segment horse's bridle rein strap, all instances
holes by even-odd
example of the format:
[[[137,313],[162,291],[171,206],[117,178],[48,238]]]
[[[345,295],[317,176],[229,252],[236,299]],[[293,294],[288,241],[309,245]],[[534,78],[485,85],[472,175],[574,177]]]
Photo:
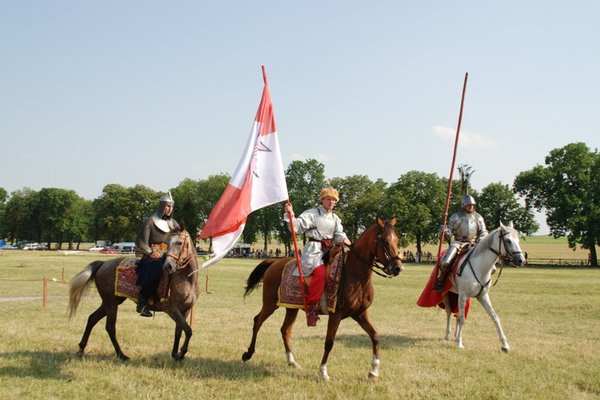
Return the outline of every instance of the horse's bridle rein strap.
[[[171,252],[167,252],[167,257],[171,257],[175,260],[178,267],[177,269],[182,269],[186,267],[190,262],[193,255],[191,254],[188,255],[183,258],[181,253],[177,256],[173,255]],[[189,235],[185,235],[184,242],[182,246],[182,254],[184,249],[188,248],[186,247],[187,243],[189,239]]]
[[[352,246],[349,250],[353,251],[357,258],[362,264],[366,265],[376,274],[382,277],[387,278],[392,278],[394,275],[388,274],[385,270],[385,266],[380,265],[383,264],[380,259],[379,261],[376,254],[372,263],[363,260],[356,250]],[[381,235],[382,232],[378,229],[377,237],[376,241],[378,246],[381,245],[386,256],[386,261],[390,262],[396,259],[400,259],[399,255],[393,256],[391,255],[387,246]],[[384,272],[377,271],[379,270]]]

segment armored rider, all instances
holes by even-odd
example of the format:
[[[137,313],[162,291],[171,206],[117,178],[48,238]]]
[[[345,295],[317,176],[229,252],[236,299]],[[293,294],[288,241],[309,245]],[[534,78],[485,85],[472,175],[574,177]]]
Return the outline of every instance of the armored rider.
[[[447,237],[453,239],[448,249],[442,259],[439,266],[438,275],[434,285],[434,290],[441,291],[450,270],[450,266],[454,263],[456,257],[464,247],[473,245],[488,234],[483,217],[475,211],[476,207],[476,202],[472,195],[468,194],[469,179],[472,172],[469,166],[463,165],[458,168],[461,174],[461,179],[463,195],[461,202],[462,210],[451,215],[447,226],[442,226]]]
[[[339,244],[343,243],[349,246],[351,243],[345,233],[339,216],[334,213],[333,209],[339,200],[339,195],[336,189],[328,187],[321,190],[320,195],[321,205],[315,208],[308,209],[296,218],[294,215],[291,203],[286,203],[285,208],[284,221],[289,225],[288,211],[291,213],[295,231],[299,233],[305,233],[308,240],[302,253],[301,262],[302,271],[304,276],[312,276],[309,285],[307,303],[307,326],[315,326],[318,320],[319,306],[319,301],[326,282],[326,267],[323,260],[324,253],[334,244]],[[299,275],[298,270],[294,274]]]
[[[169,234],[171,231],[180,229],[178,223],[172,218],[174,202],[170,192],[159,199],[159,203],[157,211],[148,218],[142,225],[136,239],[136,252],[141,255],[137,270],[138,276],[137,283],[140,287],[140,293],[136,310],[142,317],[150,317],[152,315],[146,306],[149,299],[155,297],[162,274],[162,268],[164,257],[168,247],[167,243]]]

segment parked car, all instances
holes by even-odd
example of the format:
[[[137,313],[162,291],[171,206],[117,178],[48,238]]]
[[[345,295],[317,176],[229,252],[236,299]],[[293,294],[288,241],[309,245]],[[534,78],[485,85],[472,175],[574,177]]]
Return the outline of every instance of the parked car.
[[[18,249],[18,247],[11,245],[6,244],[4,245],[0,248],[0,249],[5,250],[14,250]]]
[[[100,246],[96,245],[87,250],[90,252],[101,252],[104,248],[105,250],[105,246]]]
[[[31,243],[29,243],[25,245],[22,249],[23,250],[39,250],[41,245],[39,243],[35,242]]]
[[[121,248],[120,253],[125,254],[130,254],[135,252],[135,246],[124,246],[122,247]]]
[[[99,251],[99,253],[106,254],[120,254],[120,251],[111,247],[107,247]]]

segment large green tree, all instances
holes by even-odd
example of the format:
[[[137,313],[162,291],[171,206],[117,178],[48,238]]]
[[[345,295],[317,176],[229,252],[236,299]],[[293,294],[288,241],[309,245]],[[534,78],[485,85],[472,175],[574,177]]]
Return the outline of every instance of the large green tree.
[[[32,213],[36,218],[41,237],[47,243],[47,247],[50,248],[52,242],[57,242],[57,249],[61,249],[63,241],[71,241],[78,231],[82,233],[86,230],[84,226],[76,226],[79,221],[77,215],[82,210],[78,209],[78,204],[84,200],[79,197],[75,191],[58,188],[44,188],[38,191],[36,205]]]
[[[4,209],[4,226],[6,237],[13,242],[24,240],[35,240],[42,241],[39,225],[34,215],[34,210],[36,209],[38,199],[36,191],[29,188],[23,188],[23,189],[12,192],[8,200]]]
[[[539,224],[535,221],[533,212],[520,204],[515,194],[507,185],[500,183],[492,183],[483,188],[477,202],[477,210],[485,219],[486,225],[489,231],[499,227],[500,222],[507,223],[512,221],[516,229],[528,235],[536,232],[539,228]]]
[[[287,186],[290,200],[294,208],[294,212],[298,214],[319,204],[319,194],[322,188],[326,186],[324,165],[313,159],[309,159],[304,162],[298,160],[291,162],[285,172]],[[291,248],[291,236],[287,227],[282,222],[277,225],[277,237],[285,246],[287,254]]]
[[[342,178],[335,178],[331,179],[331,186],[337,189],[340,194],[340,200],[334,211],[339,215],[342,220],[345,232],[351,241],[355,241],[359,234],[375,222],[378,215],[384,198],[387,185],[383,180],[379,179],[373,183],[366,175],[355,175]]]
[[[194,207],[198,207],[191,211],[196,214],[195,216],[198,220],[199,225],[198,234],[206,222],[213,208],[223,193],[231,177],[227,174],[210,175],[207,179],[198,181],[196,201],[194,203]],[[209,240],[209,251],[212,252],[212,240]]]
[[[386,212],[391,215],[395,215],[398,219],[397,228],[401,235],[401,242],[404,247],[410,243],[416,243],[417,253],[422,253],[422,245],[429,243],[435,243],[439,238],[439,229],[444,212],[446,188],[446,182],[435,174],[416,171],[410,171],[401,176],[397,181],[390,186],[386,193],[385,206]]]
[[[596,150],[592,151],[583,143],[572,143],[561,148],[553,149],[545,159],[545,166],[538,165],[528,171],[522,172],[516,177],[514,184],[514,190],[525,198],[526,204],[540,211],[545,211],[548,225],[554,237],[567,236],[569,245],[573,249],[579,244],[590,251],[591,265],[598,266],[597,260],[596,245],[600,243],[600,156]]]
[[[158,205],[159,194],[153,190],[143,185],[137,185],[132,188],[127,188],[118,184],[108,184],[103,189],[102,195],[93,201],[95,231],[99,236],[99,238],[106,239],[116,242],[125,240],[130,241],[134,240],[143,221],[155,211]]]

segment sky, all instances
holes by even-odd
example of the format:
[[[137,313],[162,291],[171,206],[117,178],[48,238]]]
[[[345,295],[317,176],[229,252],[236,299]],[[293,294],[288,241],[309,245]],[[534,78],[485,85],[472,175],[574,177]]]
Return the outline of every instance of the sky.
[[[584,141],[592,151],[600,147],[598,116],[600,111],[600,2],[594,1],[425,1],[155,1],[0,1],[0,186],[8,191],[54,187],[72,189],[87,200],[100,196],[105,185],[115,183],[129,187],[140,183],[162,192],[178,185],[184,178],[203,179],[218,173],[233,173],[250,133],[263,86],[261,64],[266,66],[284,166],[295,160],[316,159],[324,164],[327,178],[362,175],[392,183],[412,169],[448,178],[465,74],[469,73],[456,163],[473,165],[472,186],[479,191],[492,182],[511,185],[518,174],[541,164],[552,149]]]

